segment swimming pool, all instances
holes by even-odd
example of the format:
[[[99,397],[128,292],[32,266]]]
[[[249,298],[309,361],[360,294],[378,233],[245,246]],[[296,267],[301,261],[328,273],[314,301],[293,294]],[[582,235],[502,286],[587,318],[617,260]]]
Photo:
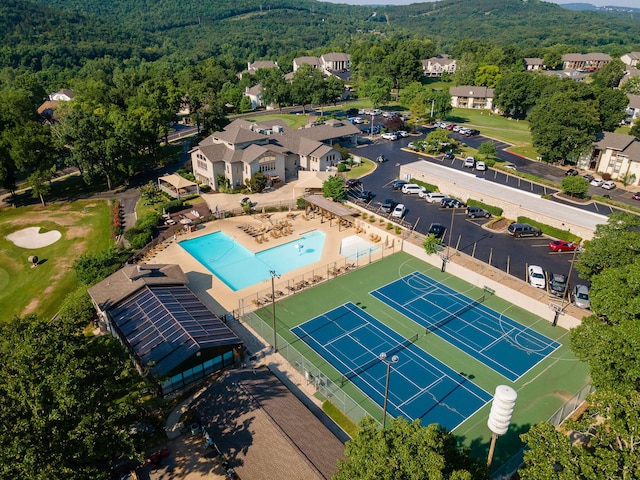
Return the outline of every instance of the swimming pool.
[[[254,254],[221,231],[199,237],[195,239],[179,242],[180,246],[203,265],[231,289],[237,291],[271,278],[270,270],[274,270],[279,274],[283,274],[310,264],[320,260],[325,240],[325,232],[313,230],[288,243]]]

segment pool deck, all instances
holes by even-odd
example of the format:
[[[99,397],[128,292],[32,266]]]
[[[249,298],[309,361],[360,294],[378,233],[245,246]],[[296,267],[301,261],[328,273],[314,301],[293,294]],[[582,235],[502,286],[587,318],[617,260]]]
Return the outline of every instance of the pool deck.
[[[281,275],[281,279],[276,279],[276,292],[289,293],[285,288],[289,289],[303,278],[316,277],[326,279],[330,276],[330,264],[343,265],[348,262],[340,253],[341,242],[345,238],[356,235],[369,242],[371,234],[380,236],[380,241],[375,245],[381,248],[387,243],[386,255],[392,247],[396,252],[400,250],[400,238],[393,233],[378,228],[378,223],[373,224],[363,221],[356,222],[361,232],[357,233],[354,227],[338,227],[336,219],[331,222],[317,215],[308,217],[302,212],[278,212],[274,213],[245,215],[201,224],[196,231],[182,234],[177,237],[177,242],[170,240],[157,248],[154,254],[146,263],[179,264],[189,280],[189,288],[215,313],[220,316],[239,309],[252,309],[259,305],[247,305],[248,300],[267,302],[271,293],[271,282],[267,280],[235,292],[182,248],[178,245],[182,241],[221,231],[249,250],[255,253],[293,241],[309,231],[320,230],[326,234],[321,260]],[[291,233],[275,238],[269,234],[261,235],[262,243],[241,228],[249,226],[258,231],[264,228],[268,228],[285,221]]]

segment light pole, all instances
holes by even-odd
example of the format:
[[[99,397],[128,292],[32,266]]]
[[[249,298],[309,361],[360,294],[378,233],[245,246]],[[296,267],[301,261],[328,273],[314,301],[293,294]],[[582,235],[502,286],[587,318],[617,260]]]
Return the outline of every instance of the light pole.
[[[389,381],[391,364],[396,364],[399,360],[399,356],[395,355],[387,362],[387,354],[383,352],[379,354],[379,359],[386,364],[386,376],[384,397],[383,408],[383,429],[387,428],[386,427],[387,403],[388,399]]]
[[[272,296],[272,301],[273,323],[273,348],[274,352],[277,352],[277,344],[276,337],[277,339],[276,326],[276,321],[275,298],[275,278],[280,279],[280,275],[274,270],[270,270],[269,272],[271,276]]]

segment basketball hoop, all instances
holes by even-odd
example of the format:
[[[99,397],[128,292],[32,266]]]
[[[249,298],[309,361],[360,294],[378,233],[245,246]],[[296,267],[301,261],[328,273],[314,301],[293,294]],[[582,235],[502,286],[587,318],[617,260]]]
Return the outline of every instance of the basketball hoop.
[[[560,314],[564,314],[562,305],[560,305],[556,304],[552,302],[549,304],[549,308],[555,312]]]

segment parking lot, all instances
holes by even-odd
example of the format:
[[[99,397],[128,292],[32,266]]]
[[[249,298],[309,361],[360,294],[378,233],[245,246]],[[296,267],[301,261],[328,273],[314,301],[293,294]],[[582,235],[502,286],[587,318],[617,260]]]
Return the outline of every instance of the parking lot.
[[[547,245],[551,239],[546,237],[514,239],[504,231],[486,229],[487,219],[470,219],[463,209],[441,208],[439,204],[431,204],[415,195],[406,195],[392,188],[391,182],[398,177],[400,166],[420,160],[437,163],[451,168],[469,172],[463,166],[464,158],[427,157],[404,149],[409,142],[421,139],[427,131],[393,141],[376,138],[369,144],[353,150],[354,154],[372,159],[382,155],[388,160],[378,165],[374,172],[362,179],[362,188],[370,191],[372,196],[367,208],[374,212],[381,211],[380,206],[387,199],[405,205],[403,224],[425,235],[433,223],[448,226],[444,236],[445,242],[461,251],[524,280],[526,279],[526,264],[538,264],[547,272],[558,272],[566,274],[571,270],[570,284],[585,283],[571,266],[574,256],[573,252],[552,252]],[[498,170],[490,169],[483,172],[472,170],[482,181],[494,182],[540,195],[553,195],[557,190]],[[498,156],[514,163],[516,168],[560,183],[565,173],[564,169],[539,162],[533,162],[500,150]],[[592,186],[589,194],[610,194],[613,199],[633,202],[630,192],[620,188],[608,191]],[[606,204],[592,202],[575,207],[598,214],[608,215],[617,209]],[[465,138],[465,143],[476,147],[489,140],[481,136]],[[567,200],[553,198],[559,203],[572,204]],[[499,144],[503,149],[506,144]]]

